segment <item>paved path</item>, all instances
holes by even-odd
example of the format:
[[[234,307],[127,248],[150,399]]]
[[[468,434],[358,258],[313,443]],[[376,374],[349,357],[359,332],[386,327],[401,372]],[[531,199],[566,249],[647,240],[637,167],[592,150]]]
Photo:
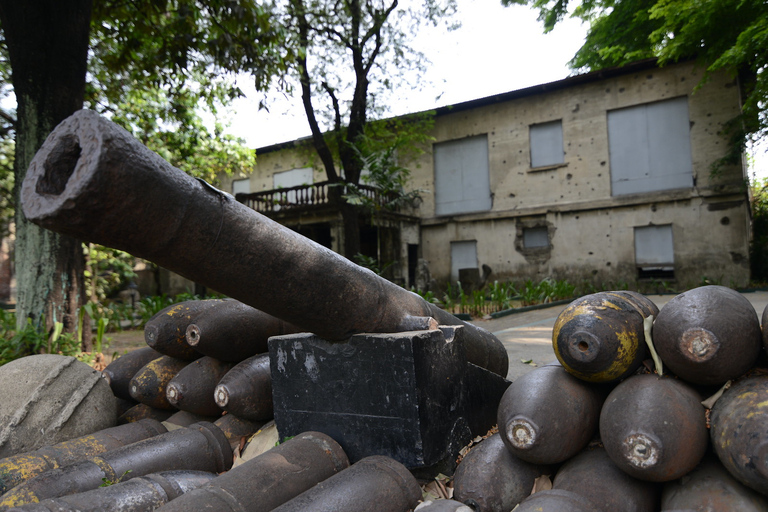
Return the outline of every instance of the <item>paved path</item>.
[[[567,304],[547,308],[509,315],[498,319],[488,320],[473,320],[472,323],[492,332],[501,340],[508,352],[510,364],[507,378],[513,381],[536,367],[522,362],[530,360],[538,366],[556,360],[552,347],[552,331],[555,321],[562,310],[566,308]],[[753,304],[759,319],[768,304],[768,292],[757,291],[742,294]],[[675,295],[648,295],[647,297],[661,309]]]

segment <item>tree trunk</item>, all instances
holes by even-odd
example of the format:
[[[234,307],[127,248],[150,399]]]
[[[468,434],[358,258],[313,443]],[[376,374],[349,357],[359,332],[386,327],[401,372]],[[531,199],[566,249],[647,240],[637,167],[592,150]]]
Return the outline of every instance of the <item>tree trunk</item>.
[[[64,324],[64,332],[76,331],[78,309],[85,300],[84,275],[84,254],[81,242],[69,237],[59,235],[30,223],[23,216],[18,193],[30,162],[47,136],[57,124],[83,106],[92,0],[0,0],[0,22],[5,33],[11,64],[13,85],[18,105],[17,114],[15,163],[16,235],[15,259],[17,282],[17,326],[22,328],[30,317],[33,324],[50,332],[56,321]],[[84,337],[84,350],[90,350],[89,338]]]

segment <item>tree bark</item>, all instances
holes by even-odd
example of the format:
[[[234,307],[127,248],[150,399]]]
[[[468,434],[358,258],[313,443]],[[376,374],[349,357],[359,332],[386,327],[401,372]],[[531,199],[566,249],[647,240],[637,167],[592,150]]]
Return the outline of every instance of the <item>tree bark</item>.
[[[0,0],[0,21],[6,38],[12,70],[12,80],[18,105],[14,172],[15,176],[14,196],[18,205],[18,193],[30,162],[47,136],[57,124],[83,106],[92,0]],[[33,324],[50,332],[56,321],[64,324],[64,332],[76,331],[78,308],[85,302],[84,269],[84,252],[80,241],[48,231],[28,222],[17,206],[15,259],[17,282],[17,327],[22,328],[30,318]],[[90,350],[90,339],[84,336],[84,350]]]

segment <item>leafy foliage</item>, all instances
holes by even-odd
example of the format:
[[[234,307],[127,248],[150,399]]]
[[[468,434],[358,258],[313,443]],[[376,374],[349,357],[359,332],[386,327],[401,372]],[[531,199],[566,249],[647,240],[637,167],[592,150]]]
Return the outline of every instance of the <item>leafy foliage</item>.
[[[745,94],[742,116],[731,123],[729,133],[732,151],[722,163],[733,163],[739,158],[748,140],[763,137],[768,133],[768,116],[766,109],[768,98],[768,10],[762,0],[586,0],[572,10],[574,16],[590,23],[590,29],[584,44],[571,62],[572,68],[594,70],[614,66],[620,66],[640,59],[654,57],[662,64],[696,58],[709,73],[720,70],[725,70],[738,75]],[[546,32],[568,14],[569,0],[501,0],[506,6],[515,3],[532,6],[538,10]]]

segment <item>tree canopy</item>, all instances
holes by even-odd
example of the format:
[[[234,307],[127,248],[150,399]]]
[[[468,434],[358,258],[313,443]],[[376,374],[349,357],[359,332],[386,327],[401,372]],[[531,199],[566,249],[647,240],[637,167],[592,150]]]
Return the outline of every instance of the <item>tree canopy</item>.
[[[593,70],[622,65],[645,58],[658,58],[660,65],[695,58],[709,72],[724,70],[738,75],[744,94],[743,115],[730,126],[733,148],[731,159],[738,158],[748,140],[765,137],[768,131],[768,10],[763,0],[583,0],[579,6],[571,6],[573,15],[591,24],[585,43],[570,63],[574,69]],[[504,5],[517,4],[530,5],[538,10],[546,32],[550,30],[569,13],[569,0],[501,0]]]

